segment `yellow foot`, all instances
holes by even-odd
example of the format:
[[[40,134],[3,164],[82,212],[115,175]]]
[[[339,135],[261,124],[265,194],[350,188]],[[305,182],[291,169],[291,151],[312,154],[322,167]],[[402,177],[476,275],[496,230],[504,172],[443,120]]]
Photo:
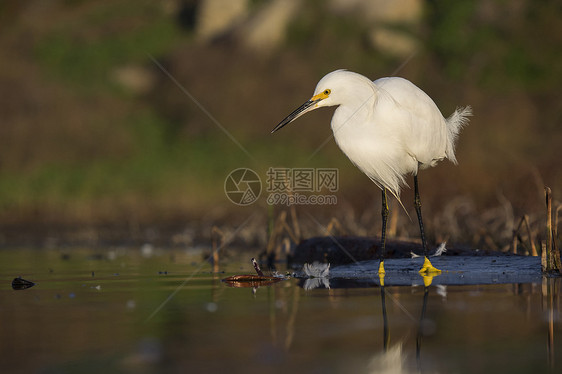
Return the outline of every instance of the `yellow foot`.
[[[385,270],[384,269],[384,261],[380,261],[380,263],[378,273],[380,282],[380,286],[383,287],[384,287]]]
[[[425,257],[424,263],[422,267],[419,271],[419,273],[429,275],[433,274],[433,275],[442,273],[440,272],[442,271],[438,269],[433,266],[427,257]]]

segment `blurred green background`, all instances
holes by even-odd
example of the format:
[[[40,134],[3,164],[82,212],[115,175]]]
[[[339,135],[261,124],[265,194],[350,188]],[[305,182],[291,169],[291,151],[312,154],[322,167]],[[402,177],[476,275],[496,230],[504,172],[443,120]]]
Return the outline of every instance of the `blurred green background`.
[[[341,67],[375,78],[396,75],[410,79],[433,98],[446,117],[458,106],[471,105],[475,115],[459,137],[456,167],[446,162],[419,175],[426,218],[434,234],[454,217],[467,229],[442,234],[460,242],[478,244],[473,231],[488,230],[499,243],[508,237],[520,214],[530,214],[532,224],[543,220],[544,184],[552,187],[555,198],[562,194],[562,175],[558,151],[562,141],[560,91],[562,80],[562,8],[557,1],[383,1],[304,0],[98,1],[67,0],[47,1],[1,1],[0,7],[0,243],[8,243],[14,238],[59,228],[155,227],[196,225],[207,233],[211,225],[237,225],[256,210],[265,229],[267,205],[263,194],[255,205],[241,209],[226,199],[223,180],[234,168],[251,167],[265,180],[268,167],[338,167],[341,173],[336,207],[297,207],[304,221],[308,211],[315,217],[337,217],[346,222],[353,219],[369,229],[366,234],[378,234],[379,193],[375,186],[350,163],[330,138],[331,108],[307,116],[273,136],[269,130],[310,96],[320,77]],[[411,191],[403,192],[404,203],[410,209]],[[415,233],[417,229],[402,213],[404,224]]]

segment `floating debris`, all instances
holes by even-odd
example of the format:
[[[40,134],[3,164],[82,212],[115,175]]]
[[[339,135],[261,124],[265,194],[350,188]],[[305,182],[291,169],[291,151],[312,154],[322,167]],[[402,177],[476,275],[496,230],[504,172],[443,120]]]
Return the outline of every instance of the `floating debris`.
[[[304,277],[309,278],[304,281],[303,288],[306,290],[311,290],[317,288],[324,288],[329,289],[330,287],[329,275],[330,275],[330,263],[323,263],[315,261],[311,264],[305,263],[303,267]]]
[[[446,243],[447,242],[444,242],[440,244],[433,255],[430,255],[430,257],[435,257],[440,256],[447,252]],[[412,251],[410,252],[411,258],[417,258],[422,256],[416,254]]]
[[[286,279],[287,278],[281,277],[269,276],[247,275],[236,275],[234,276],[228,277],[222,280],[224,282],[228,285],[232,287],[241,287],[239,288],[265,286],[273,284]]]
[[[224,282],[231,287],[244,288],[264,286],[270,285],[289,278],[281,275],[265,276],[261,270],[255,258],[252,258],[251,260],[257,275],[236,275],[228,277],[222,280]]]
[[[18,277],[13,279],[12,284],[12,288],[15,290],[24,290],[32,287],[36,284],[35,283],[24,279],[20,277]]]
[[[330,268],[330,264],[317,262],[315,262],[311,264],[305,263],[303,267],[303,270],[306,276],[310,278],[326,278],[329,276]]]
[[[434,257],[443,255],[447,250],[446,246],[446,242],[442,242],[436,250],[435,254],[431,256],[433,256]]]
[[[259,265],[255,259],[256,258],[252,258],[251,260],[253,265],[256,272],[259,276],[264,276],[264,275],[259,266]]]

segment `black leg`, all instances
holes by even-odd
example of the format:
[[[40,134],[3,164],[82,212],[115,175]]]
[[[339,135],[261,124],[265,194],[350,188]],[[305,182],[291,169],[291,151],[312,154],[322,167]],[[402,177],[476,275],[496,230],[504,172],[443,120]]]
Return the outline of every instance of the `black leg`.
[[[385,256],[386,229],[388,217],[389,215],[389,208],[387,203],[386,190],[384,187],[382,190],[382,208],[381,212],[382,218],[382,224],[381,243],[381,247],[380,260],[383,261]]]
[[[428,255],[428,250],[425,237],[421,209],[421,199],[420,199],[418,183],[417,175],[414,175],[414,184],[415,192],[414,203],[418,218],[419,225],[420,229],[420,234],[421,236],[424,255],[426,258]]]
[[[418,218],[423,249],[425,259],[422,267],[419,273],[426,274],[437,274],[441,272],[440,270],[434,267],[431,263],[428,258],[428,248],[425,237],[421,209],[421,199],[420,199],[418,183],[417,175],[414,175],[414,182],[415,194],[414,203]]]
[[[389,210],[387,201],[386,190],[384,187],[382,190],[382,207],[381,211],[382,219],[381,247],[380,253],[380,257],[379,274],[385,274],[384,267],[384,260],[386,252],[385,248],[386,236],[386,230],[387,222],[389,214]],[[382,284],[382,278],[381,281]]]

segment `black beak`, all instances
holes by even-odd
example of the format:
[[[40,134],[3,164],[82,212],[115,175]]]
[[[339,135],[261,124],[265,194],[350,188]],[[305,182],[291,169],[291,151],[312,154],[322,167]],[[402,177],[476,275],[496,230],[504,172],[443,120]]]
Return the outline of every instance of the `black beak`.
[[[322,99],[319,99],[315,100],[310,100],[306,102],[298,108],[295,110],[279,123],[271,132],[272,133],[273,133],[279,130],[283,127],[296,119],[307,112],[313,109],[314,109],[314,104],[315,104]]]

